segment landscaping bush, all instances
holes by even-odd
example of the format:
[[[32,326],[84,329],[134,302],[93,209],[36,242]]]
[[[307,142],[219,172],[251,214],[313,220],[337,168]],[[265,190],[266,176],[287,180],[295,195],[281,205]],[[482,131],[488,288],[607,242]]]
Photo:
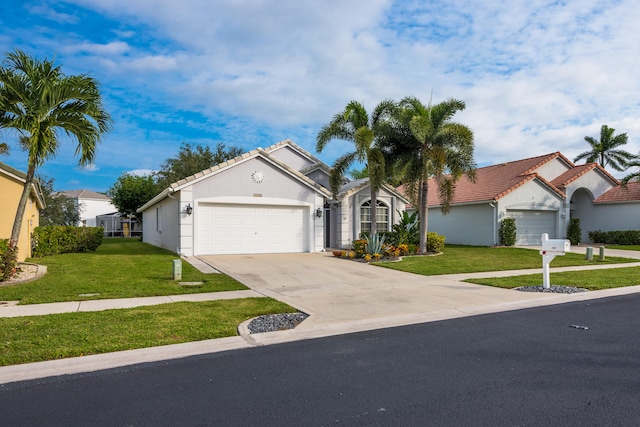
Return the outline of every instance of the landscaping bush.
[[[81,252],[94,251],[99,247],[102,242],[104,231],[102,227],[86,227],[64,226],[44,226],[35,228],[34,233],[35,248],[33,252],[33,257],[40,257],[57,254],[68,253],[77,253]]]
[[[516,242],[516,222],[514,218],[505,218],[500,221],[500,225],[499,232],[501,245],[506,246],[514,246]]]
[[[577,245],[581,243],[581,239],[582,233],[580,223],[580,219],[576,218],[571,218],[568,225],[567,232],[567,237],[570,241],[571,245]]]
[[[419,232],[419,220],[417,212],[410,214],[406,211],[403,211],[401,215],[398,211],[399,216],[400,214],[400,219],[399,223],[393,225],[392,230],[387,240],[392,244],[396,246],[403,244],[411,245],[412,244],[418,245],[420,237]]]
[[[438,235],[436,232],[427,232],[427,252],[438,253],[442,252],[445,246],[445,236]]]
[[[17,261],[18,249],[16,245],[11,245],[8,239],[0,240],[0,282],[4,281],[12,277],[17,271]]]
[[[595,243],[629,245],[640,245],[640,230],[609,231],[605,232],[605,231],[598,230],[596,231],[589,231],[588,235],[591,241]]]

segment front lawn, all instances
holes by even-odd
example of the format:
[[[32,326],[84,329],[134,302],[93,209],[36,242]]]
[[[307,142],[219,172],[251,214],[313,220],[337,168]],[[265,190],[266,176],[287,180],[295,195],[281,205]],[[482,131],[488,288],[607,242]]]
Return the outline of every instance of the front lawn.
[[[244,299],[197,302],[183,302],[127,309],[9,318],[0,318],[0,366],[10,365],[157,346],[233,336],[237,335],[237,326],[248,319],[267,314],[297,312],[291,306],[269,298],[248,298]]]
[[[640,251],[640,245],[624,245],[606,244],[608,245],[604,245],[606,249],[629,250],[636,251]],[[602,245],[598,244],[594,244],[593,247],[599,246],[604,246]]]
[[[542,259],[538,250],[521,248],[490,247],[447,245],[444,249],[442,254],[433,256],[421,256],[405,257],[399,262],[379,262],[374,265],[424,275],[434,275],[527,269],[542,268]],[[598,261],[596,256],[593,261],[586,261],[583,254],[568,253],[564,256],[559,256],[554,259],[551,266],[556,267],[637,262],[637,260],[607,256],[604,261]]]
[[[96,252],[64,254],[31,259],[29,261],[47,266],[48,271],[46,275],[35,281],[4,286],[0,286],[0,301],[19,300],[21,304],[28,304],[99,299],[125,298],[237,290],[247,289],[244,285],[223,274],[203,274],[186,262],[182,262],[182,280],[189,282],[204,282],[200,287],[183,287],[172,279],[172,260],[177,259],[177,255],[163,249],[141,242],[136,239],[106,238]]]
[[[552,273],[550,275],[550,281],[552,285],[573,286],[593,290],[598,290],[621,287],[640,285],[640,267],[631,267],[627,268],[616,268],[601,270],[579,271]],[[510,289],[522,286],[541,286],[543,281],[542,274],[525,275],[500,278],[485,278],[479,279],[474,278],[465,280],[467,282],[503,288]]]

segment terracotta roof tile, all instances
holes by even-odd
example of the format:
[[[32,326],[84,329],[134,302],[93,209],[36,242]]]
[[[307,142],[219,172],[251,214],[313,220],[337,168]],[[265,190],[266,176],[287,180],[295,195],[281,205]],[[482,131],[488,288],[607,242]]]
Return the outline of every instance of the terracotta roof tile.
[[[593,200],[593,203],[610,203],[633,202],[640,202],[640,182],[628,182],[626,189],[619,185],[615,187]]]
[[[539,180],[559,195],[564,196],[562,192],[536,173],[535,170],[552,160],[559,157],[568,162],[570,166],[574,165],[558,152],[539,156],[476,169],[476,182],[471,182],[465,175],[458,181],[452,204],[471,203],[496,200],[504,196],[517,188],[534,179]],[[428,205],[440,205],[437,188],[434,180],[430,180],[430,187]]]

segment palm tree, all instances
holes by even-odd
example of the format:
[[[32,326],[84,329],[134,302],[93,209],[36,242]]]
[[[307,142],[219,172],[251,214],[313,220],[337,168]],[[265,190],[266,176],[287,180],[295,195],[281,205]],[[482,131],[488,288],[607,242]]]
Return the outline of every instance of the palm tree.
[[[585,151],[574,158],[574,163],[585,158],[587,163],[597,162],[603,167],[610,165],[615,171],[622,171],[628,168],[627,162],[636,159],[636,156],[626,151],[616,149],[627,143],[627,136],[625,132],[614,137],[615,128],[610,128],[606,125],[602,125],[599,141],[589,136],[584,137],[585,141],[591,146],[591,150]]]
[[[384,143],[390,158],[395,162],[401,165],[407,191],[412,201],[419,207],[420,221],[420,252],[425,253],[427,249],[429,179],[434,178],[438,185],[441,210],[446,214],[450,209],[450,204],[454,195],[456,182],[465,174],[470,180],[475,180],[475,171],[473,133],[467,126],[451,121],[454,115],[465,108],[465,102],[453,98],[435,105],[423,105],[416,97],[407,97],[400,101],[394,132],[388,135]]]
[[[79,165],[84,166],[91,164],[95,157],[96,147],[102,136],[111,127],[111,118],[103,107],[97,81],[85,75],[76,75],[66,76],[54,62],[47,60],[39,61],[19,50],[5,55],[4,65],[0,68],[0,129],[6,128],[15,130],[18,134],[19,146],[28,153],[28,165],[24,188],[17,210],[12,230],[10,241],[16,244],[18,240],[24,212],[37,168],[56,155],[60,144],[60,139],[64,133],[77,142],[76,153],[79,157]]]
[[[366,163],[371,190],[371,233],[377,232],[376,212],[377,208],[377,193],[384,181],[385,173],[384,174],[385,160],[382,152],[375,143],[377,131],[383,127],[385,120],[389,118],[395,106],[392,101],[387,100],[379,103],[370,117],[363,105],[356,101],[350,101],[342,112],[336,114],[330,122],[322,127],[317,136],[316,150],[320,152],[324,149],[328,142],[335,139],[353,142],[355,146],[355,151],[345,154],[336,160],[331,170],[330,184],[335,199],[340,187],[344,178],[344,174],[355,161]]]
[[[7,144],[5,143],[0,143],[0,155],[4,155],[8,153],[9,152],[9,148]]]
[[[636,181],[640,182],[640,169],[636,170],[637,171],[626,176],[621,180],[621,184],[623,188],[626,188],[628,183],[632,181]],[[627,167],[636,167],[640,168],[640,155],[635,158],[637,159],[627,163],[626,164]]]

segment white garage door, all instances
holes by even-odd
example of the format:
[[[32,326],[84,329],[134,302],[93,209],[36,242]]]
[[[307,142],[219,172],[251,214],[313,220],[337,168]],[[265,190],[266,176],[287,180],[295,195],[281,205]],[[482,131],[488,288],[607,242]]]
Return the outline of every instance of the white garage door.
[[[516,219],[516,245],[524,246],[531,245],[541,246],[541,235],[546,232],[551,240],[556,237],[556,211],[550,211],[513,210],[507,210],[507,216]]]
[[[198,204],[197,236],[198,254],[238,254],[309,252],[308,235],[308,208],[297,206],[254,205],[224,204]]]

